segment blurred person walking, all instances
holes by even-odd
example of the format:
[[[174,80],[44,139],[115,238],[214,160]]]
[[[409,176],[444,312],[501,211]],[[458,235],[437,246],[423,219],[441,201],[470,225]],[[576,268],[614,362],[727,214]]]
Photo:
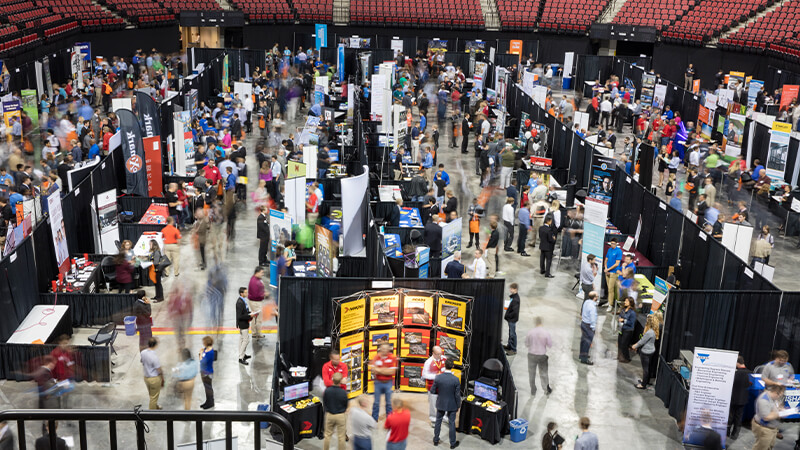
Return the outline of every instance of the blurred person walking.
[[[203,409],[208,409],[215,406],[213,385],[214,363],[217,359],[217,351],[213,347],[214,340],[209,336],[205,336],[202,340],[203,348],[199,353],[201,379],[203,383],[206,398],[204,403],[199,406]]]

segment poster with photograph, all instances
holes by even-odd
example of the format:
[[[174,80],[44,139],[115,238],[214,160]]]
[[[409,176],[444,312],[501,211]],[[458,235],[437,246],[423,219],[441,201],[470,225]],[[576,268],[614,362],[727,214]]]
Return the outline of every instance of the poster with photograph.
[[[405,293],[403,300],[403,325],[424,326],[430,327],[433,323],[432,319],[434,308],[434,301],[432,296],[427,293],[410,291]]]
[[[69,268],[69,252],[68,248],[62,209],[61,196],[61,192],[56,192],[47,197],[48,207],[48,211],[50,218],[50,224],[56,258],[57,265],[59,269],[59,273],[66,273]]]
[[[460,251],[462,248],[462,218],[458,218],[446,224],[442,229],[442,256],[443,264],[447,265],[445,261],[449,262],[448,259],[453,257],[456,251]]]
[[[481,40],[465,40],[465,53],[485,53],[485,42]]]
[[[118,227],[118,216],[116,198],[116,188],[96,195],[97,213],[100,235],[100,241],[101,249],[104,254],[112,254],[117,250],[115,241],[119,241],[120,237]]]
[[[757,95],[764,85],[764,82],[759,80],[751,80],[748,87],[748,94],[747,109],[754,109],[756,105],[756,101]]]
[[[422,378],[423,362],[418,362],[402,361],[400,364],[399,374],[400,384],[399,388],[401,391],[418,392],[427,392],[427,385],[426,380]]]
[[[349,336],[343,336],[339,338],[339,347],[340,359],[348,368],[348,374],[349,382],[347,383],[348,398],[355,398],[363,392],[363,371],[365,355],[364,354],[364,333],[357,333]]]
[[[378,293],[369,295],[369,326],[373,327],[388,326],[392,326],[398,323],[399,315],[399,294],[393,291]]]
[[[741,149],[746,118],[744,115],[731,113],[729,119],[729,123],[726,136],[725,154],[732,157],[736,157],[741,153]]]
[[[683,443],[698,447],[703,445],[708,434],[703,425],[703,416],[707,414],[711,420],[711,428],[717,433],[721,440],[719,448],[725,448],[732,387],[734,382],[738,352],[716,349],[695,347],[692,367],[691,382],[685,417],[685,424],[683,432]]]
[[[462,300],[454,299],[441,296],[438,298],[437,319],[437,325],[442,328],[463,332],[466,330],[466,323],[467,303]]]
[[[728,104],[732,102],[734,97],[735,91],[734,89],[720,89],[719,94],[717,100],[717,105],[724,108],[727,108]]]
[[[611,201],[613,190],[613,179],[616,168],[616,161],[612,158],[601,157],[595,155],[592,164],[592,172],[590,182],[589,197],[608,203]]]
[[[661,110],[664,108],[667,89],[667,85],[661,84],[656,85],[654,90],[652,106],[657,109]]]
[[[455,365],[463,365],[464,357],[464,337],[454,333],[448,333],[444,331],[438,331],[436,337],[434,345],[439,345],[442,349],[444,354],[448,359],[452,359]]]
[[[415,328],[405,327],[400,330],[400,352],[399,356],[403,358],[416,358],[425,359],[430,356],[430,338],[431,333],[430,329],[424,328]]]
[[[728,77],[727,88],[733,90],[737,89],[744,84],[745,78],[745,72],[736,72],[730,71]]]
[[[366,318],[366,297],[359,297],[359,298],[344,300],[339,303],[339,317],[340,323],[339,334],[345,334],[365,328]]]
[[[652,104],[654,94],[655,82],[656,78],[654,74],[643,73],[642,78],[642,89],[640,97],[642,104],[648,105]]]
[[[270,209],[270,221],[269,219],[270,226],[271,252],[275,252],[277,245],[283,245],[286,241],[291,240],[291,235],[292,225],[290,216],[283,212],[274,209]]]
[[[319,225],[315,225],[315,241],[314,245],[317,265],[317,276],[332,277],[333,273],[334,246],[332,232],[328,229]]]
[[[772,126],[772,130],[767,158],[765,166],[766,174],[774,180],[783,180],[785,172],[792,126],[791,124],[774,121]]]
[[[391,353],[398,357],[398,340],[397,336],[398,330],[394,329],[385,329],[383,330],[369,330],[368,335],[368,341],[366,346],[367,350],[367,355],[369,359],[374,358],[380,345],[385,344],[389,344],[391,349]]]

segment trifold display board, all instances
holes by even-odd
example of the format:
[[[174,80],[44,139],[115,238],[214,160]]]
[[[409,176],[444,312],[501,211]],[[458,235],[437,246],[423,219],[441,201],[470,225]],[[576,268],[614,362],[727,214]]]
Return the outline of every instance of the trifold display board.
[[[456,368],[454,372],[458,377],[469,368],[469,352],[471,329],[472,298],[454,295],[439,291],[392,289],[380,291],[364,291],[348,296],[333,299],[334,322],[331,332],[332,339],[341,356],[341,361],[348,365],[349,373],[348,395],[351,399],[365,392],[372,393],[374,389],[368,362],[374,358],[380,345],[385,343],[391,346],[392,352],[399,362],[396,385],[401,391],[426,392],[426,383],[422,376],[422,367],[435,345],[441,346],[446,356],[454,361]]]

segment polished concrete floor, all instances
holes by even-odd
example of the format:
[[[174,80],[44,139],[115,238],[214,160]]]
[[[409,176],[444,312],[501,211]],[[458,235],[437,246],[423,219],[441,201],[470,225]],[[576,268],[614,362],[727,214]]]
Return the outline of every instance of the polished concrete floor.
[[[611,315],[601,314],[593,349],[594,367],[578,364],[580,301],[570,289],[574,282],[574,268],[563,260],[554,271],[555,278],[546,279],[538,274],[538,250],[533,249],[528,259],[513,253],[502,253],[499,267],[505,280],[519,283],[522,300],[521,315],[517,333],[521,342],[519,355],[509,358],[519,393],[519,417],[529,420],[528,441],[517,445],[506,439],[499,446],[537,449],[547,422],[555,421],[566,440],[565,449],[571,448],[578,433],[578,418],[588,416],[603,448],[648,449],[681,449],[678,427],[652,389],[638,391],[633,386],[642,373],[637,356],[630,364],[619,364],[616,359],[616,336],[611,328]],[[248,207],[236,223],[237,237],[227,250],[220,253],[229,280],[222,332],[215,336],[220,354],[215,370],[216,410],[255,410],[258,404],[269,403],[275,339],[275,322],[265,323],[267,338],[253,344],[251,365],[245,367],[237,363],[238,336],[235,331],[234,308],[237,287],[246,285],[256,264],[255,213]],[[117,351],[112,382],[108,384],[79,384],[66,400],[68,407],[129,409],[148,402],[138,350],[138,338],[121,334],[115,344]],[[193,320],[185,345],[196,355],[210,324],[203,293],[208,273],[197,269],[197,259],[189,238],[185,236],[181,254],[181,276],[164,279],[167,293],[177,281],[195,287]],[[550,382],[554,392],[546,397],[540,385],[536,397],[530,395],[524,337],[531,327],[534,317],[542,317],[552,336],[554,345],[550,352]],[[439,161],[444,162],[459,200],[460,212],[465,214],[468,203],[479,190],[471,155],[463,155],[448,147],[449,136],[443,135]],[[154,330],[161,343],[158,351],[166,374],[177,363],[179,346],[165,302],[153,306]],[[427,422],[427,398],[420,394],[398,393],[410,403],[413,417],[408,448],[431,448],[432,431]],[[0,386],[0,408],[35,408],[37,402],[34,383],[3,382]],[[98,424],[89,428],[91,449],[108,449],[106,426]],[[149,448],[166,448],[164,425],[152,424],[147,439]],[[168,381],[160,403],[167,409],[181,409],[184,405]],[[253,432],[251,426],[233,425],[240,448],[252,448]],[[194,442],[194,424],[177,423],[175,439],[179,442]],[[120,427],[120,448],[135,448],[133,424]],[[487,443],[474,436],[458,435],[463,448],[484,449]],[[752,446],[752,436],[746,428],[737,442],[729,443],[729,448],[746,449]],[[223,423],[207,424],[202,432],[207,439],[224,435]],[[789,426],[777,448],[790,448],[796,434],[796,426]],[[198,378],[195,384],[192,406],[196,410],[204,400],[202,386]],[[77,426],[66,422],[58,430],[65,436],[77,436]],[[299,442],[298,448],[322,448],[322,440],[310,439]],[[383,449],[386,435],[382,429],[374,432],[375,449]],[[77,330],[73,342],[84,343],[93,330]],[[489,213],[500,213],[499,206],[503,198],[499,196],[491,202]],[[30,446],[35,436],[29,427],[27,439]],[[256,166],[252,154],[249,159],[251,170]],[[248,140],[248,149],[255,148],[253,139]]]

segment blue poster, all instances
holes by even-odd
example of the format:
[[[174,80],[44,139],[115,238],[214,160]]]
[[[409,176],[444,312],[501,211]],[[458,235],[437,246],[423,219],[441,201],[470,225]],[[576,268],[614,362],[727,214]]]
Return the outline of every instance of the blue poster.
[[[83,56],[83,60],[86,61],[91,61],[91,43],[89,42],[76,42],[75,45]]]
[[[400,213],[399,227],[421,227],[423,226],[418,208],[402,207]]]
[[[385,255],[392,257],[402,257],[400,236],[397,234],[385,234],[384,237],[385,248],[384,251]]]
[[[599,225],[593,224],[587,221],[584,221],[584,228],[582,252],[585,254],[592,254],[596,256],[599,261],[604,257],[603,250],[605,234],[605,228]]]
[[[764,81],[755,80],[751,80],[749,85],[748,92],[748,97],[747,108],[751,109],[755,106],[756,102],[756,98],[758,93],[764,85]]]
[[[338,73],[338,80],[343,83],[345,76],[344,69],[345,71],[345,44],[339,44],[338,49],[338,61],[337,65]]]
[[[315,28],[316,44],[317,50],[322,48],[327,47],[327,24],[315,24]]]
[[[462,229],[462,218],[457,218],[444,226],[442,229],[442,260],[446,260],[454,255],[455,252],[461,250]]]

